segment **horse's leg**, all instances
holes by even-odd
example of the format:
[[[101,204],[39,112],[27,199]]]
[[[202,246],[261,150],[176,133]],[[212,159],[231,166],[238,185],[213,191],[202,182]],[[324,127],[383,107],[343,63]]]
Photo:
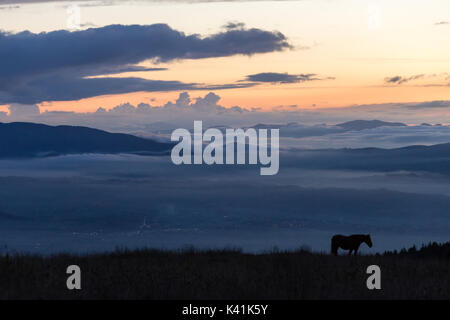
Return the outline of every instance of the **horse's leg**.
[[[338,247],[332,240],[331,249],[331,253],[335,255],[336,256],[338,252]]]

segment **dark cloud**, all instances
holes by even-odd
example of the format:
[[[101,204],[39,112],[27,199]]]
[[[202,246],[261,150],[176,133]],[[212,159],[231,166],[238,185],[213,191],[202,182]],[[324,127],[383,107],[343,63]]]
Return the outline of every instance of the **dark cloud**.
[[[205,37],[198,35],[187,35],[171,28],[165,24],[143,25],[113,25],[73,32],[62,30],[36,34],[27,31],[15,34],[2,32],[0,36],[0,68],[2,72],[1,77],[13,77],[26,76],[59,70],[63,68],[76,68],[80,72],[94,68],[135,64],[150,59],[156,62],[167,62],[179,59],[197,59],[230,56],[238,54],[249,55],[283,50],[290,47],[285,36],[278,32],[271,32],[258,29],[250,29],[230,30]]]
[[[177,81],[168,81],[150,80],[138,78],[78,78],[66,77],[58,75],[51,75],[32,80],[9,89],[7,93],[0,92],[0,102],[9,103],[31,104],[46,101],[53,101],[76,100],[100,95],[115,94],[143,91],[153,92],[158,91],[173,91],[189,89],[196,89],[196,85],[184,83]]]
[[[414,80],[416,80],[424,78],[426,76],[423,74],[418,74],[420,75],[416,75],[409,77],[405,77],[399,76],[387,77],[385,78],[385,82],[391,84],[401,84]]]
[[[250,55],[284,50],[291,47],[284,35],[278,32],[271,32],[258,29],[231,29],[204,37],[197,35],[187,35],[164,24],[144,25],[113,25],[72,32],[62,30],[36,34],[27,31],[14,34],[0,31],[0,104],[11,103],[35,103],[52,100],[80,99],[96,95],[122,93],[138,91],[161,91],[195,89],[200,87],[191,84],[187,84],[176,81],[161,81],[136,78],[107,78],[87,79],[86,76],[98,75],[134,71],[151,71],[164,70],[160,68],[143,68],[135,65],[146,60],[151,60],[155,63],[184,59],[197,59],[238,55]],[[240,84],[211,87],[215,89],[247,86],[251,84]]]
[[[260,73],[246,76],[246,81],[256,82],[275,83],[284,83],[282,84],[304,82],[318,80],[323,80],[318,78],[316,74],[295,74],[281,73],[267,72],[265,73]]]
[[[450,85],[447,81],[450,80],[450,75],[446,72],[440,72],[442,73],[426,74],[419,74],[408,77],[399,76],[387,77],[384,80],[386,84],[393,84],[398,85],[403,84],[408,82],[422,79],[428,82],[431,78],[434,81],[430,83],[424,83],[416,84],[416,86],[427,87],[445,87]],[[435,81],[437,80],[441,83]]]
[[[241,29],[245,27],[245,24],[241,22],[231,22],[227,23],[224,27],[227,29]]]
[[[234,84],[212,85],[211,86],[194,83],[185,83],[178,81],[173,81],[151,80],[133,77],[127,78],[115,78],[111,77],[93,78],[75,78],[55,75],[49,76],[41,76],[36,80],[32,80],[20,85],[14,87],[5,93],[0,92],[0,102],[7,103],[33,104],[45,101],[65,101],[76,100],[101,95],[116,94],[120,94],[143,91],[148,92],[161,92],[187,90],[217,90],[247,88],[255,84]]]
[[[404,79],[400,76],[395,76],[393,77],[387,77],[385,78],[385,82],[390,83],[402,83],[400,82]]]
[[[406,107],[406,108],[411,109],[420,109],[439,108],[449,108],[450,106],[450,101],[446,101],[445,100],[441,101],[436,101],[426,102],[415,104],[408,104]]]
[[[154,68],[145,67],[141,66],[129,65],[127,66],[121,66],[115,67],[109,66],[105,68],[104,69],[100,68],[96,70],[92,70],[91,73],[93,75],[97,75],[102,74],[100,75],[117,74],[131,72],[142,72],[161,71],[165,71],[169,69],[160,67]],[[88,72],[89,70],[86,71]]]

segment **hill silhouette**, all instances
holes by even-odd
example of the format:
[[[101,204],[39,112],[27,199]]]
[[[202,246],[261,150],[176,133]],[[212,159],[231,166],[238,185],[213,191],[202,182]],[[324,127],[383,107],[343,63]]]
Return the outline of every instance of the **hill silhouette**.
[[[117,153],[158,154],[167,153],[173,145],[168,143],[163,143],[126,134],[118,133],[111,133],[97,129],[78,126],[69,126],[65,125],[57,126],[51,126],[42,124],[19,122],[11,123],[0,123],[0,158],[42,157],[69,154],[98,153],[108,153],[113,154]]]

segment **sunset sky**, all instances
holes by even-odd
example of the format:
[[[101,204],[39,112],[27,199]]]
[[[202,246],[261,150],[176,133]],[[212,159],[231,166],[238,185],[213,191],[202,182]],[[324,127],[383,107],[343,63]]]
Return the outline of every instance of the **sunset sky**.
[[[123,248],[161,248],[165,250],[185,248],[237,248],[244,253],[271,252],[272,248],[328,253],[333,234],[373,234],[374,246],[361,253],[379,253],[428,243],[450,241],[450,0],[77,0],[0,0],[0,235],[0,256],[19,252],[43,254],[103,252]],[[193,155],[195,165],[181,165],[176,158],[181,155],[186,159]],[[271,167],[270,175],[261,175],[263,167]],[[197,161],[203,150],[204,160]]]
[[[180,1],[104,1],[52,2],[1,0],[0,15],[0,67],[12,69],[0,78],[0,110],[6,111],[11,103],[38,104],[42,110],[59,110],[80,112],[95,111],[99,106],[108,109],[123,103],[161,105],[176,99],[180,92],[188,91],[192,97],[202,96],[211,91],[221,95],[221,104],[227,107],[260,108],[266,109],[295,105],[299,108],[327,108],[366,104],[420,102],[450,99],[450,2],[446,0],[403,0],[389,1],[341,0],[184,2]],[[38,93],[35,88],[22,84],[34,76],[36,82],[47,81],[46,75],[58,72],[58,76],[73,74],[81,62],[74,57],[86,55],[86,51],[78,50],[76,41],[72,49],[69,41],[59,50],[77,62],[71,65],[62,65],[60,70],[41,68],[43,62],[28,55],[29,42],[38,43],[44,36],[37,33],[67,30],[78,34],[89,28],[95,31],[111,25],[132,25],[149,26],[160,23],[167,24],[169,28],[185,34],[187,40],[190,35],[197,34],[199,40],[226,32],[241,33],[250,40],[243,50],[255,50],[249,55],[238,53],[214,54],[197,51],[195,59],[190,58],[191,52],[159,62],[152,56],[117,63],[117,68],[129,67],[162,68],[158,70],[117,73],[108,71],[106,76],[97,70],[90,75],[85,72],[76,77],[144,79],[178,83],[162,91],[153,88],[147,92],[141,89],[146,84],[129,86],[125,92],[77,89],[80,93],[75,100],[64,98],[72,94],[48,93],[47,87]],[[272,48],[260,50],[260,43],[252,44],[249,30],[254,29],[285,37]],[[126,54],[133,57],[134,34],[127,38],[127,29],[122,31],[119,46],[130,46]],[[73,25],[73,9],[70,4],[79,4],[81,26],[78,31]],[[34,51],[45,56],[50,40],[43,40],[41,44],[32,45]],[[87,33],[79,36],[92,46],[94,56],[96,44]],[[72,87],[63,83],[57,90],[71,92]],[[17,36],[22,31],[29,31],[35,35]],[[81,67],[89,69],[89,61]],[[20,67],[11,67],[15,63],[21,63]],[[19,96],[29,98],[22,101]]]

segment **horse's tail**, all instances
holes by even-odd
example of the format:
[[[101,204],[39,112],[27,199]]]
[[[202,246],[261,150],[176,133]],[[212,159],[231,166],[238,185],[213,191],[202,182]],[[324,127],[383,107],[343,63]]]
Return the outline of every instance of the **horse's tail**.
[[[337,255],[337,250],[338,248],[335,240],[336,240],[334,236],[331,241],[331,254]]]

